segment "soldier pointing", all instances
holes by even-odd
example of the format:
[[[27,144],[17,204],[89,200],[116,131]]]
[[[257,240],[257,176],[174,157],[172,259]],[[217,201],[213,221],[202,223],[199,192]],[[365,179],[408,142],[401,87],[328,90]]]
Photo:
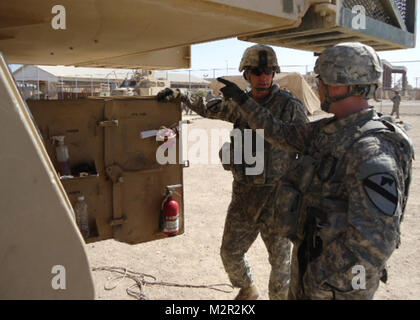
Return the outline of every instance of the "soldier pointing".
[[[259,296],[250,265],[245,254],[260,233],[269,253],[269,261],[272,266],[269,283],[269,299],[286,299],[288,290],[290,275],[290,255],[291,245],[288,239],[280,236],[275,224],[272,223],[273,207],[268,204],[279,180],[285,173],[293,169],[296,164],[296,152],[287,152],[273,147],[261,138],[264,162],[264,172],[255,175],[247,174],[247,164],[234,162],[235,155],[230,157],[230,163],[224,164],[225,169],[231,170],[233,176],[232,197],[226,218],[221,248],[221,256],[226,271],[233,286],[240,288],[236,300],[255,299]],[[239,68],[245,79],[249,82],[251,89],[248,93],[239,89],[247,98],[251,97],[258,102],[258,107],[270,111],[274,118],[286,123],[293,122],[307,123],[306,110],[302,103],[287,92],[280,90],[279,86],[273,83],[274,74],[280,72],[275,52],[271,47],[263,45],[250,46],[244,53]],[[239,137],[245,137],[244,132],[251,129],[246,119],[235,106],[237,102],[218,98],[207,101],[201,97],[191,96],[178,90],[166,89],[158,94],[158,101],[180,101],[203,117],[228,121],[233,123],[235,134],[239,132]],[[232,156],[235,152],[233,141],[226,145]],[[256,133],[252,131],[253,151],[259,146],[255,146]],[[240,158],[244,159],[245,155],[239,154]]]
[[[270,111],[260,106],[257,101],[243,94],[236,85],[223,79],[218,80],[226,85],[222,90],[224,96],[237,102],[239,111],[253,129],[264,129],[265,139],[277,147],[303,153],[299,177],[290,175],[283,178],[288,188],[279,189],[278,195],[283,194],[285,189],[289,190],[289,197],[277,198],[276,218],[283,228],[282,233],[294,241],[291,287],[289,294],[290,299],[372,299],[381,279],[385,280],[386,262],[400,242],[400,227],[407,201],[411,175],[413,148],[411,141],[403,130],[380,117],[368,104],[368,99],[373,97],[382,73],[381,61],[372,47],[358,43],[341,43],[327,49],[318,58],[315,68],[319,83],[318,88],[323,110],[334,114],[334,118],[328,118],[306,124],[287,124],[273,116]],[[363,270],[363,286],[355,286],[355,270]]]

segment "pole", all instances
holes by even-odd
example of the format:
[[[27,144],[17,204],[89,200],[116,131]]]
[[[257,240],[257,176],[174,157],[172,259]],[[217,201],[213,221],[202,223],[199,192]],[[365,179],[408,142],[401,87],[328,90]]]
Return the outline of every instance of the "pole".
[[[23,91],[23,96],[25,96],[24,89],[25,91],[25,65],[22,66],[23,81],[23,89],[22,93]]]
[[[38,90],[37,95],[37,100],[40,100],[40,90],[39,75],[39,68],[37,65],[37,92]]]
[[[75,87],[76,91],[76,101],[78,98],[78,89],[77,76],[76,78],[77,74],[75,77],[75,81],[76,89]]]

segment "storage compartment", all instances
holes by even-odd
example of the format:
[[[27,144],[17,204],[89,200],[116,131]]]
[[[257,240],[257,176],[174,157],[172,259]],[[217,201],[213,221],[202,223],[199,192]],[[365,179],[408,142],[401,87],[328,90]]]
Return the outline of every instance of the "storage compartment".
[[[179,105],[170,103],[163,104],[150,97],[127,97],[123,98],[98,98],[75,100],[50,100],[28,101],[28,105],[41,134],[48,153],[57,171],[59,167],[56,149],[57,145],[56,136],[64,136],[64,144],[68,150],[71,175],[61,175],[60,180],[73,206],[79,196],[83,195],[88,206],[89,226],[89,236],[85,242],[91,242],[113,238],[119,241],[131,243],[139,243],[167,237],[161,228],[161,207],[166,195],[168,186],[181,185],[174,190],[173,199],[179,203],[179,234],[184,233],[183,188],[182,164],[179,163],[179,136],[176,137],[177,163],[160,165],[156,159],[156,152],[161,143],[153,133],[162,128],[172,128],[175,134],[181,118],[181,110]],[[146,136],[141,132],[149,132]]]

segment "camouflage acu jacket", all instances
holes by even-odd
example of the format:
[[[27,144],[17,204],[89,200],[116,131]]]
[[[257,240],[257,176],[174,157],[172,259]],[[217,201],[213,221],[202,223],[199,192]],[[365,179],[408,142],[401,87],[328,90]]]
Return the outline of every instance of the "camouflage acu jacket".
[[[395,105],[399,105],[401,101],[401,97],[400,95],[396,95],[391,99]]]
[[[295,242],[300,245],[299,266],[303,282],[308,292],[328,292],[333,291],[355,298],[371,298],[378,285],[381,274],[387,260],[398,245],[400,236],[399,227],[407,200],[411,174],[411,164],[414,153],[411,141],[401,129],[388,122],[381,120],[373,109],[364,110],[339,120],[331,118],[302,125],[287,125],[275,119],[267,110],[258,107],[255,101],[250,99],[240,107],[240,111],[252,128],[264,128],[265,138],[276,146],[292,151],[299,151],[305,154],[299,177],[290,177],[289,184],[279,190],[280,194],[276,196],[278,212],[279,225],[289,225],[287,233],[295,233]],[[354,266],[362,266],[366,272],[366,286],[375,290],[360,291],[355,292],[351,282],[354,277],[353,270]],[[283,195],[289,191],[292,196]],[[289,223],[297,223],[292,228]],[[315,286],[319,290],[312,290]]]
[[[231,150],[230,163],[231,161],[230,169],[235,180],[246,184],[265,185],[273,185],[289,170],[296,165],[296,152],[289,152],[274,147],[270,144],[265,142],[261,139],[264,144],[264,169],[262,174],[254,175],[247,175],[245,172],[246,167],[251,165],[246,164],[243,156],[240,164],[233,163],[234,158],[233,153],[233,140],[230,146]],[[231,100],[227,100],[216,98],[207,102],[201,97],[184,95],[181,99],[188,107],[195,111],[200,115],[207,118],[224,120],[233,123],[235,128],[241,131],[241,136],[244,137],[244,130],[251,129],[245,117],[242,116],[236,106],[236,103]],[[301,123],[306,123],[309,121],[306,115],[306,109],[300,101],[287,92],[280,89],[278,85],[274,84],[269,96],[259,105],[270,111],[273,117],[286,123],[292,122]],[[253,133],[253,140],[255,140],[255,130]]]

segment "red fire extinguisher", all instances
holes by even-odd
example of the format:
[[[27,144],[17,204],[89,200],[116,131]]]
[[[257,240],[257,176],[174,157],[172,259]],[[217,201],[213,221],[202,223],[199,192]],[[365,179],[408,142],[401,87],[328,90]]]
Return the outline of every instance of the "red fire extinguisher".
[[[171,196],[176,192],[172,189],[182,186],[183,185],[176,185],[174,186],[167,186],[167,192],[163,201],[161,209],[162,210],[161,217],[161,231],[169,236],[174,236],[178,234],[180,230],[180,222],[179,203]]]

